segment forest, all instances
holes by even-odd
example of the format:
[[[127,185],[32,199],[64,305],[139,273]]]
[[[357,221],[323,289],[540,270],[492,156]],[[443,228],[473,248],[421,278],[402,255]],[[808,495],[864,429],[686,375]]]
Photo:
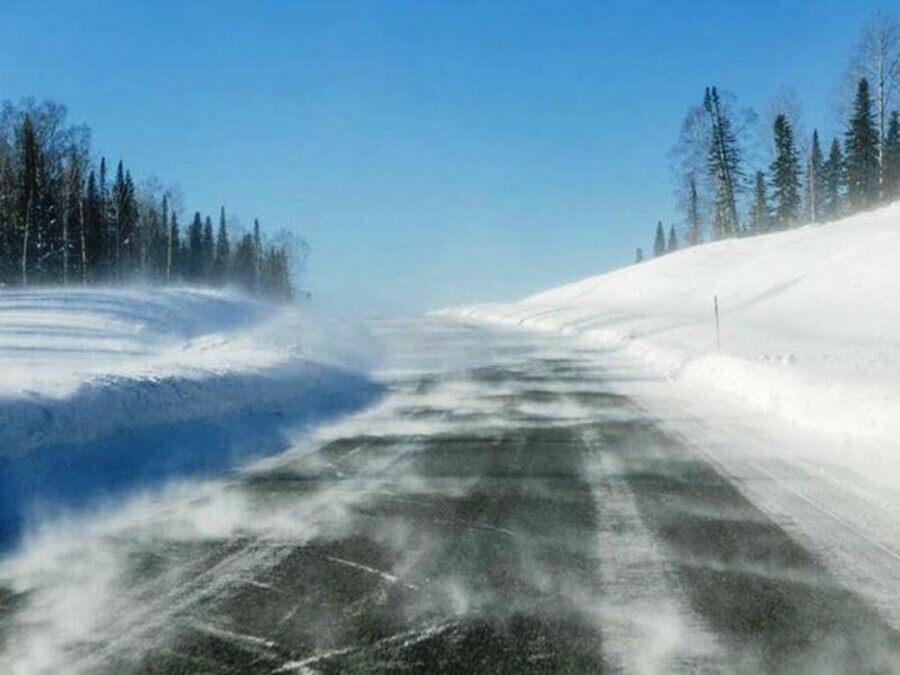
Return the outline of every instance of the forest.
[[[838,104],[844,132],[830,139],[821,139],[817,128],[808,134],[802,130],[802,107],[792,90],[784,90],[772,100],[762,118],[752,109],[739,109],[736,97],[713,86],[706,88],[699,102],[689,110],[683,121],[677,143],[670,153],[682,221],[670,224],[667,233],[661,220],[657,224],[652,251],[654,257],[708,240],[751,235],[833,220],[900,199],[900,23],[894,15],[876,12],[862,28],[845,74]],[[643,250],[638,248],[637,261],[643,260]]]
[[[257,219],[250,231],[238,232],[235,219],[227,220],[224,206],[220,209],[215,228],[211,217],[196,211],[188,224],[179,223],[182,197],[178,188],[164,189],[155,178],[137,187],[130,171],[121,160],[111,172],[104,156],[95,161],[91,147],[91,132],[88,127],[68,124],[66,107],[56,102],[25,100],[18,104],[4,102],[0,111],[0,284],[4,287],[138,283],[232,286],[252,294],[285,301],[296,295],[292,280],[307,251],[304,242],[295,247],[287,234],[268,244]]]

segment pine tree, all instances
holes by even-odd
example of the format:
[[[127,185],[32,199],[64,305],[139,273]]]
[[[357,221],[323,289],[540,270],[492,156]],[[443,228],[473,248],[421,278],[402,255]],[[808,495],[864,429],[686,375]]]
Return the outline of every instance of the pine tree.
[[[172,278],[174,257],[173,236],[174,213],[171,221],[169,217],[168,204],[168,195],[163,195],[161,211],[161,219],[165,234],[166,243],[165,247],[164,276],[167,281]]]
[[[226,281],[231,267],[246,290],[285,300],[292,295],[290,274],[292,262],[286,246],[266,246],[258,220],[233,257],[223,207],[217,235],[210,218],[199,224],[199,213],[186,238],[180,234],[176,214],[170,211],[169,195],[156,200],[158,184],[151,181],[138,194],[130,172],[120,160],[110,181],[104,156],[92,167],[88,129],[65,125],[65,109],[55,103],[26,103],[20,108],[6,102],[0,112],[0,286],[57,283],[102,283],[114,278],[125,279],[140,271],[148,280],[188,278],[194,281]]]
[[[253,236],[247,233],[239,242],[235,251],[234,259],[232,263],[232,270],[231,279],[241,287],[248,291],[252,292],[257,289],[257,270],[258,266],[256,250]]]
[[[165,253],[167,236],[164,232],[165,227],[154,199],[144,199],[139,210],[140,214],[139,225],[140,238],[139,267],[143,274],[154,280],[163,277],[165,273]]]
[[[69,154],[65,168],[64,189],[63,228],[63,271],[62,280],[64,284],[69,284],[70,272],[73,277],[78,270],[83,283],[85,279],[84,260],[83,200],[83,182],[81,161],[73,149]]]
[[[230,258],[230,246],[226,222],[224,205],[220,211],[220,216],[215,248],[215,258],[214,262],[215,270],[215,277],[218,282],[223,282],[227,277]]]
[[[21,234],[20,249],[20,284],[27,287],[30,263],[37,254],[35,239],[35,217],[39,198],[40,150],[36,132],[30,115],[26,114],[22,122],[19,142],[20,146],[19,155],[21,159],[18,183],[19,203],[17,216],[20,223]]]
[[[833,138],[828,159],[823,163],[822,174],[822,185],[823,193],[822,214],[825,219],[834,219],[842,214],[846,175],[845,165],[840,143],[837,138]]]
[[[263,277],[260,291],[263,295],[277,300],[286,301],[292,298],[292,289],[290,281],[287,251],[284,247],[277,247],[271,246],[264,256]]]
[[[170,273],[168,279],[175,279],[184,276],[184,267],[185,263],[184,256],[184,247],[181,241],[177,215],[173,210],[171,217],[171,221],[169,229],[170,237]]]
[[[101,157],[99,172],[98,195],[98,228],[101,233],[103,242],[101,247],[103,258],[99,263],[98,276],[108,278],[113,274],[115,249],[110,231],[110,219],[109,215],[110,203],[107,182],[107,170],[105,157]]]
[[[123,234],[122,230],[122,226],[120,222],[123,218],[125,195],[125,183],[123,163],[119,161],[112,189],[112,200],[111,205],[113,216],[111,219],[110,224],[113,248],[113,265],[115,278],[119,279],[121,274],[122,238]]]
[[[807,171],[807,196],[808,214],[810,222],[816,223],[821,219],[823,199],[823,178],[822,174],[823,158],[817,130],[814,130]]]
[[[677,250],[679,245],[675,229],[674,224],[671,223],[666,246],[666,252],[673,252]]]
[[[710,120],[710,147],[708,153],[708,167],[715,186],[716,237],[732,236],[740,231],[740,224],[737,211],[737,194],[742,174],[742,159],[733,127],[733,122],[726,108],[721,102],[716,87],[706,89],[703,106]]]
[[[845,158],[849,199],[852,209],[859,210],[872,206],[877,200],[879,188],[878,181],[879,169],[878,158],[879,149],[878,136],[869,89],[868,81],[864,78],[859,81],[849,128],[846,134],[846,142]]]
[[[662,255],[666,252],[666,240],[661,220],[659,221],[657,226],[653,248],[654,257],[658,257]]]
[[[757,171],[755,175],[755,180],[754,197],[751,214],[752,228],[754,234],[759,234],[768,231],[771,225],[771,218],[766,187],[765,174],[761,171]]]
[[[891,113],[884,145],[884,181],[883,188],[886,201],[892,201],[900,198],[900,115],[896,110]]]
[[[208,215],[204,222],[202,250],[203,258],[201,268],[203,279],[208,282],[212,280],[214,275],[215,245],[212,221]]]
[[[114,268],[116,278],[123,278],[134,273],[136,266],[136,234],[137,211],[134,186],[129,172],[125,171],[123,162],[119,160],[112,192],[112,209],[113,215],[111,222],[114,251]]]
[[[700,203],[696,177],[692,174],[689,179],[689,184],[688,227],[688,245],[693,246],[702,243],[702,220],[700,210]]]
[[[139,268],[140,257],[139,242],[141,234],[138,230],[139,220],[135,187],[130,171],[125,171],[125,187],[122,206],[121,223],[124,252],[125,273],[132,276]]]
[[[254,219],[253,238],[254,254],[255,286],[255,290],[259,290],[261,282],[263,262],[264,264],[260,224],[258,219]]]
[[[636,258],[634,262],[639,263],[643,262],[644,258],[644,254],[643,249],[639,247],[636,251]]]
[[[774,212],[777,225],[782,228],[788,227],[797,222],[800,205],[800,195],[799,162],[793,139],[793,134],[790,124],[785,115],[778,115],[774,123],[774,139],[776,156],[771,166],[771,178],[774,202]]]
[[[201,278],[204,257],[203,252],[203,222],[199,212],[195,212],[193,220],[188,231],[187,254],[187,259],[185,269],[185,275],[188,279],[195,280]]]
[[[104,250],[105,238],[101,223],[101,203],[95,173],[91,171],[88,178],[85,199],[85,255],[89,280],[95,281],[102,276],[102,267],[105,257]]]

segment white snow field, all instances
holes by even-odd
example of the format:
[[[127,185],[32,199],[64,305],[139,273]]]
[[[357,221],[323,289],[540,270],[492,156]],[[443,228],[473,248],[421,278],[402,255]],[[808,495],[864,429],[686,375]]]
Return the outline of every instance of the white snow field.
[[[487,323],[572,336],[611,364],[627,364],[646,376],[623,384],[618,387],[733,480],[745,495],[823,559],[846,585],[870,600],[896,627],[900,627],[900,266],[900,202],[836,222],[765,235],[706,244],[556,288],[514,303],[450,308],[438,313],[466,322]],[[722,347],[717,348],[713,297],[718,297]]]

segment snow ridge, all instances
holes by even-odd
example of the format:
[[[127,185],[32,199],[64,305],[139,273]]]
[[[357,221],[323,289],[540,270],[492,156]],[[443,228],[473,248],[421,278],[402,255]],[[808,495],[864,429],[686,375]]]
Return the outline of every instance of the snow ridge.
[[[288,435],[364,406],[383,391],[369,376],[371,347],[360,329],[316,317],[298,308],[267,305],[232,293],[181,289],[44,289],[0,292],[0,518],[0,551],[14,543],[34,520],[136,488],[161,484],[174,477],[219,472],[246,458],[276,452],[289,445]]]

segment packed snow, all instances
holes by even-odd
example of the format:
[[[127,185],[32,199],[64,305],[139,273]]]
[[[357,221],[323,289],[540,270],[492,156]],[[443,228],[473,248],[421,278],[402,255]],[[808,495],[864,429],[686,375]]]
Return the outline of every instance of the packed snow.
[[[490,304],[445,310],[444,314],[578,336],[597,346],[618,348],[624,354],[635,357],[674,380],[712,390],[752,409],[852,442],[861,439],[894,443],[900,436],[900,313],[896,297],[900,286],[900,203],[840,221],[743,239],[732,239],[690,248],[544,292],[511,305]],[[718,298],[721,340],[718,345],[714,306]]]

